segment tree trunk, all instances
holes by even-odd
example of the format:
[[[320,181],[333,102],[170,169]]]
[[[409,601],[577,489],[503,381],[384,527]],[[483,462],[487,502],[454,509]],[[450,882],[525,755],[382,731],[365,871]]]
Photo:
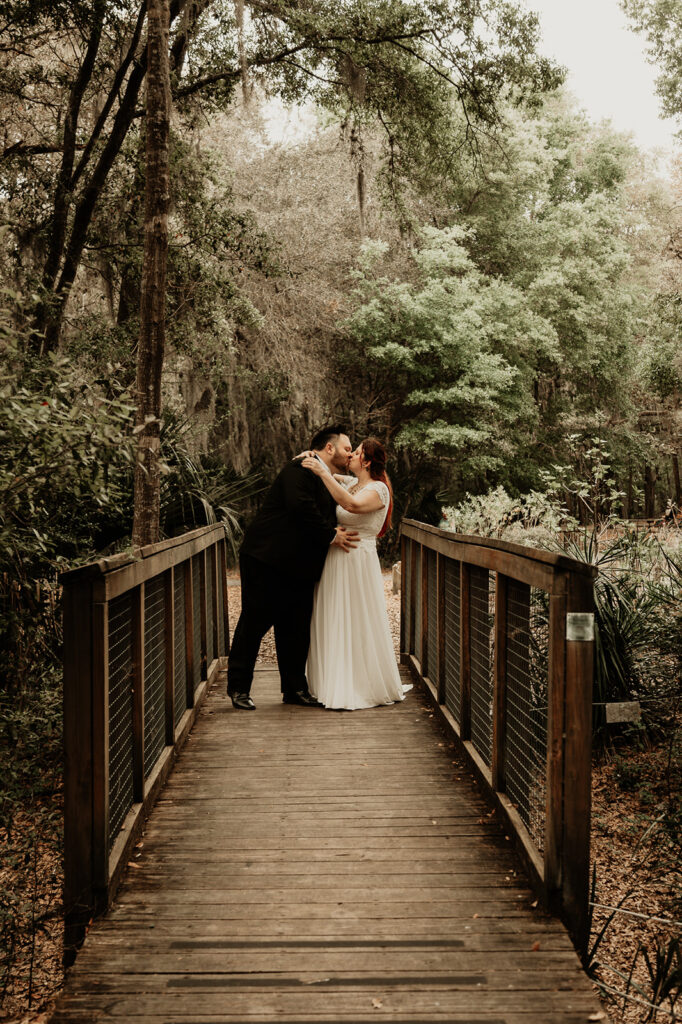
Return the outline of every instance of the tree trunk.
[[[682,507],[682,489],[680,475],[679,457],[676,451],[672,456],[672,460],[675,492],[675,503],[679,511]]]
[[[650,519],[655,518],[655,492],[657,476],[656,468],[647,463],[645,466],[645,518]]]
[[[135,469],[133,543],[138,546],[154,543],[159,536],[160,492],[160,433],[161,387],[165,337],[165,298],[168,242],[169,176],[169,135],[171,100],[168,48],[170,15],[169,0],[148,0],[147,90],[146,105],[146,168],[144,250],[141,290],[141,317],[137,367],[137,408],[136,412],[137,456]]]
[[[50,352],[58,348],[64,315],[71,291],[80,263],[92,217],[114,162],[118,155],[132,123],[137,115],[138,96],[146,73],[147,57],[136,59],[137,46],[143,23],[144,3],[132,34],[130,47],[115,75],[105,104],[90,141],[86,145],[70,180],[70,191],[88,173],[82,194],[75,206],[72,226],[68,235],[63,238],[59,259],[62,269],[49,302],[43,302],[39,308],[34,342],[37,349]],[[95,144],[103,132],[107,118],[115,103],[117,108],[108,137],[99,154]],[[182,12],[187,0],[169,0],[170,16],[174,21]],[[174,43],[174,53],[178,46],[181,61],[189,29],[178,34]],[[91,158],[95,164],[91,169]]]

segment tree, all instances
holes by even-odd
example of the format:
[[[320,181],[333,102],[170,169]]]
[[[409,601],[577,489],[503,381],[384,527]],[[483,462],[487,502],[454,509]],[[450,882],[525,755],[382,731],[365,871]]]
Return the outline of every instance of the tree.
[[[665,116],[679,118],[682,114],[682,65],[680,61],[680,40],[682,36],[682,0],[621,0],[621,6],[633,23],[635,31],[642,33],[646,36],[648,43],[648,50],[651,61],[659,67],[660,72],[657,84],[657,91],[662,102],[662,109]]]
[[[509,0],[491,0],[473,6],[466,0],[370,0],[339,5],[329,0],[312,5],[245,3],[246,18],[241,27],[232,0],[170,0],[169,60],[174,103],[178,111],[189,116],[198,103],[225,109],[245,72],[289,100],[312,96],[325,105],[347,104],[352,114],[361,109],[385,127],[388,157],[395,167],[415,130],[434,152],[438,148],[439,126],[454,97],[467,120],[467,144],[476,147],[481,130],[491,131],[498,122],[499,101],[509,87],[529,99],[558,80],[556,69],[536,53],[537,19]],[[1,0],[0,5],[0,79],[6,140],[0,161],[0,181],[16,243],[9,260],[29,291],[37,288],[40,299],[35,311],[35,343],[45,352],[58,346],[69,298],[87,246],[93,217],[130,133],[143,114],[139,100],[148,64],[143,42],[146,3],[79,0],[74,4]],[[360,93],[352,85],[360,76],[365,84]]]
[[[140,546],[159,540],[160,494],[160,460],[161,378],[164,358],[168,231],[168,216],[170,193],[169,170],[169,134],[171,105],[168,42],[170,13],[167,0],[148,0],[145,214],[140,327],[137,362],[137,404],[136,408],[137,458],[135,471],[133,543]]]
[[[384,373],[373,382],[382,394],[383,421],[375,420],[370,429],[393,436],[412,467],[410,480],[426,475],[435,490],[450,490],[451,500],[501,484],[517,494],[542,487],[542,470],[573,458],[566,435],[606,436],[622,472],[627,454],[636,451],[636,413],[633,407],[636,341],[647,306],[647,291],[634,271],[629,231],[642,228],[641,209],[630,209],[626,183],[635,154],[631,144],[607,128],[594,128],[559,97],[551,97],[536,114],[509,111],[502,145],[481,144],[482,168],[462,160],[446,175],[429,174],[428,192],[409,214],[433,215],[444,227],[423,229],[415,238],[411,267],[401,269],[394,257],[377,281],[364,268],[356,310],[347,324],[352,345],[344,357],[347,372],[369,357]]]

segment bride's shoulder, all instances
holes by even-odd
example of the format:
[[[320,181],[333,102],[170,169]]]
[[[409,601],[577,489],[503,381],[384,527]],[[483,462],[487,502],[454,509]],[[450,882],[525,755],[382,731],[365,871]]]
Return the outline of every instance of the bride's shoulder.
[[[378,493],[384,504],[387,502],[389,494],[388,486],[383,481],[377,480],[373,480],[365,486],[374,490]]]

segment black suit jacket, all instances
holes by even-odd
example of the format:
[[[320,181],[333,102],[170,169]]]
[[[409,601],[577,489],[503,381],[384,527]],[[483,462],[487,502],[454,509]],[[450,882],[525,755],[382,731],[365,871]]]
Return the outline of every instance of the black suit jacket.
[[[241,550],[256,559],[299,578],[316,581],[320,578],[329,546],[334,537],[336,525],[336,505],[329,492],[317,475],[301,466],[299,459],[285,465],[267,493],[263,505],[246,531]]]

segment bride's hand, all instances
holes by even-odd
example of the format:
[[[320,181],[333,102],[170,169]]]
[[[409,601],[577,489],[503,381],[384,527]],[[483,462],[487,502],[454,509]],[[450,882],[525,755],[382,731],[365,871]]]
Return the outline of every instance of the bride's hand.
[[[320,476],[327,471],[318,458],[308,455],[302,460],[301,465],[305,468],[313,471],[316,475]]]

